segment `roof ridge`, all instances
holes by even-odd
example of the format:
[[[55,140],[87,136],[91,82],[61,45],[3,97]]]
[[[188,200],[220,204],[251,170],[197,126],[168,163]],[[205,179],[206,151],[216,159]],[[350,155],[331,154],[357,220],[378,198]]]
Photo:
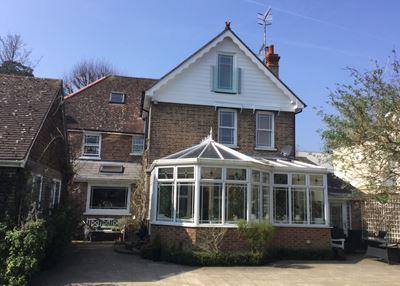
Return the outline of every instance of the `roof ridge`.
[[[152,80],[158,81],[158,79],[157,78],[141,77],[132,76],[122,75],[113,74],[108,76],[115,77],[122,77],[132,79],[137,79]]]
[[[89,88],[106,79],[112,75],[106,75],[94,81],[87,85],[72,93],[64,97],[65,101],[66,100],[76,95]]]
[[[5,77],[22,78],[30,79],[35,80],[45,80],[58,81],[62,81],[62,79],[54,78],[39,77],[33,76],[20,75],[10,74],[0,74],[0,76]]]

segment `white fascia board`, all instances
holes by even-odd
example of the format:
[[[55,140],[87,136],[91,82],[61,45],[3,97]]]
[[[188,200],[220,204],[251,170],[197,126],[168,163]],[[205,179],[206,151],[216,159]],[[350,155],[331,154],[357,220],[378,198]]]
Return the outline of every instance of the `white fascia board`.
[[[272,73],[249,49],[243,44],[241,40],[236,37],[230,30],[226,30],[195,54],[190,57],[180,65],[173,70],[149,89],[145,91],[145,99],[144,106],[147,108],[155,92],[159,90],[163,86],[182,72],[212,49],[214,47],[221,42],[226,38],[230,38],[233,42],[239,46],[239,47],[264,74],[286,95],[289,97],[293,106],[293,110],[299,109],[303,109],[305,107],[303,103],[299,101],[297,97],[278,79]]]
[[[21,168],[25,167],[26,160],[0,160],[0,167],[12,167]]]

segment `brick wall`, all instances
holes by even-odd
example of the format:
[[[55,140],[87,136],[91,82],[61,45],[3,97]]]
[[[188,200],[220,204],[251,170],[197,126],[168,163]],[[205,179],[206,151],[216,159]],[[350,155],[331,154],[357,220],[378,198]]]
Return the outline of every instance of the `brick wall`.
[[[309,249],[330,249],[330,228],[304,228],[276,227],[276,231],[271,246],[273,248]],[[159,225],[151,224],[151,237],[153,238],[158,235],[160,237],[162,245],[171,248],[186,250],[191,249],[201,242],[204,233],[210,230],[210,228],[204,228],[172,226]],[[222,241],[221,246],[222,251],[230,252],[245,251],[249,249],[244,239],[240,236],[235,228],[228,228]]]
[[[159,103],[151,106],[150,147],[149,164],[154,160],[173,153],[198,143],[209,134],[211,126],[212,127],[214,140],[217,140],[218,122],[218,110],[211,106],[187,105],[181,104]],[[249,155],[268,156],[275,156],[280,154],[275,151],[261,151],[255,150],[256,144],[256,115],[253,110],[243,109],[242,111],[238,110],[238,150]],[[275,112],[275,147],[279,150],[284,145],[290,145],[295,146],[294,131],[295,121],[295,117],[294,113],[286,112]]]
[[[136,156],[130,155],[132,151],[132,135],[128,134],[123,134],[101,133],[101,160],[111,161],[130,162],[142,162],[142,156]],[[71,157],[77,159],[80,157],[82,150],[83,136],[83,132],[72,131],[68,131],[68,135],[71,155]]]

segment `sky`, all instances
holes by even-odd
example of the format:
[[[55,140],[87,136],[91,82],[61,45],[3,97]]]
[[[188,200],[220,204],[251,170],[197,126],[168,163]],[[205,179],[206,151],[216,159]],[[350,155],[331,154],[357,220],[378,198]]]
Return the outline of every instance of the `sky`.
[[[155,78],[159,78],[173,68],[224,29],[225,21],[231,21],[231,28],[253,51],[258,52],[263,40],[262,28],[256,22],[257,13],[263,12],[270,6],[273,12],[273,24],[267,29],[267,44],[274,44],[276,53],[280,55],[280,77],[308,106],[296,118],[296,144],[302,151],[322,151],[323,145],[319,131],[325,127],[315,109],[321,109],[332,112],[327,102],[330,91],[335,89],[336,83],[349,83],[349,73],[345,67],[354,67],[361,70],[373,69],[375,60],[385,66],[392,50],[400,47],[400,37],[398,17],[400,1],[376,0],[212,0],[112,0],[38,0],[34,1],[2,0],[0,16],[0,37],[9,33],[20,34],[32,52],[32,59],[38,62],[34,71],[36,77],[61,78],[80,60],[86,58],[98,58],[111,63],[121,75]]]

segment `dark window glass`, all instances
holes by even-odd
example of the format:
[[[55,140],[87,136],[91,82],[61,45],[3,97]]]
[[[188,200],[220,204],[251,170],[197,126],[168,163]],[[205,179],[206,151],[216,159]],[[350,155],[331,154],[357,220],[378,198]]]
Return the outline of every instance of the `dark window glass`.
[[[127,204],[128,188],[114,187],[92,187],[91,192],[90,208],[95,209],[123,209],[127,208]]]
[[[274,174],[274,184],[286,184],[284,185],[288,184],[288,175],[286,174]]]

